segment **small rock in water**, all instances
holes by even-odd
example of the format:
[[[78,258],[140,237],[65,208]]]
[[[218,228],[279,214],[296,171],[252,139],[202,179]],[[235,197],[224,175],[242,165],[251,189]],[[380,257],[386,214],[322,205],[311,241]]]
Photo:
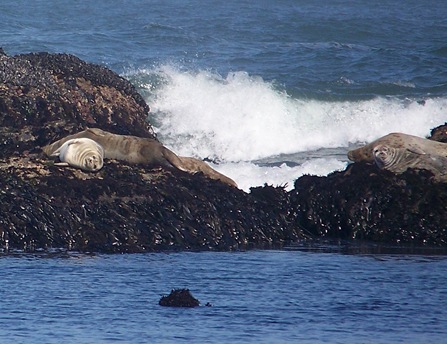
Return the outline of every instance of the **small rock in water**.
[[[161,297],[160,302],[159,300],[159,305],[169,307],[195,307],[199,306],[200,302],[194,298],[188,289],[173,289],[169,295]]]

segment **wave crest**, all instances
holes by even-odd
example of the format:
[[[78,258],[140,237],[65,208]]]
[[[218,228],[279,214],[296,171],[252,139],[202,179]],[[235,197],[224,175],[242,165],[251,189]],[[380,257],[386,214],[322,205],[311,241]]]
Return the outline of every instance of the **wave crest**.
[[[147,91],[146,98],[151,108],[151,118],[162,141],[180,154],[201,157],[218,158],[227,161],[249,161],[282,154],[289,154],[322,148],[345,147],[357,142],[367,142],[392,132],[398,131],[421,136],[427,135],[432,128],[447,121],[446,98],[427,98],[423,106],[418,100],[404,99],[393,97],[378,97],[372,100],[354,101],[326,101],[294,98],[290,96],[284,88],[277,87],[274,83],[243,72],[233,72],[224,77],[211,71],[183,71],[171,65],[165,65],[151,70],[139,71],[135,74],[148,76],[148,82],[140,85]]]

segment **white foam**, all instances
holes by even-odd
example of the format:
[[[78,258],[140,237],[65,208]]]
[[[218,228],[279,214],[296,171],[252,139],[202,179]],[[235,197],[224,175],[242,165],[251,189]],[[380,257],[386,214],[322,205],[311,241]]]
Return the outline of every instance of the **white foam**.
[[[229,163],[225,163],[218,165],[210,164],[213,168],[235,180],[241,190],[249,192],[250,187],[263,186],[264,184],[276,186],[284,186],[287,191],[293,189],[294,181],[301,176],[306,174],[311,175],[323,176],[337,170],[343,170],[346,166],[346,162],[341,162],[334,158],[325,159],[321,158],[308,161],[299,166],[291,167],[284,164],[277,166],[260,166],[249,162]]]
[[[291,98],[285,91],[279,90],[271,83],[243,72],[231,73],[224,77],[208,71],[188,72],[181,71],[171,66],[167,65],[151,71],[164,81],[163,85],[153,88],[153,93],[148,101],[155,120],[159,125],[156,129],[164,143],[182,155],[190,155],[200,157],[216,157],[228,161],[249,161],[279,154],[288,154],[327,147],[345,147],[354,142],[367,142],[394,131],[398,131],[421,136],[428,135],[431,128],[447,121],[447,98],[427,99],[425,105],[420,105],[416,101],[382,97],[366,101],[329,102]]]
[[[293,98],[270,82],[243,72],[231,73],[224,77],[210,71],[182,71],[169,64],[149,70],[140,70],[131,74],[144,90],[146,100],[151,108],[151,121],[163,143],[180,155],[202,158],[209,157],[221,160],[219,165],[211,164],[213,168],[235,180],[241,189],[248,192],[251,187],[264,185],[285,186],[288,191],[293,188],[294,180],[305,174],[322,176],[346,167],[346,160],[337,155],[311,159],[315,152],[307,152],[327,148],[348,147],[351,143],[368,142],[391,132],[401,132],[421,136],[427,136],[431,129],[447,121],[447,98],[429,98],[421,106],[416,100],[380,97],[365,101],[345,101],[333,102]],[[283,164],[279,166],[259,166],[254,160],[294,153],[307,157],[302,164],[294,167]]]

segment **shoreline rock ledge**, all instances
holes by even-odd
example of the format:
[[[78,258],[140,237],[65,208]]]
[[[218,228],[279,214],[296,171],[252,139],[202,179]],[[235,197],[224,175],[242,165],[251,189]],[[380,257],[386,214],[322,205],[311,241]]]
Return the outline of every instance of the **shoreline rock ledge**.
[[[182,172],[106,160],[103,168],[98,173],[86,173],[78,169],[57,167],[43,155],[41,147],[68,135],[81,131],[88,127],[97,127],[117,134],[156,138],[148,120],[149,108],[141,96],[130,83],[107,68],[85,62],[72,55],[62,54],[37,53],[9,56],[0,50],[0,252],[16,250],[32,251],[58,248],[84,252],[139,252],[163,250],[226,250],[250,248],[280,247],[284,244],[305,238],[301,230],[287,218],[287,197],[283,189],[267,188],[273,190],[273,200],[266,196],[260,198],[198,174],[193,175]],[[277,199],[276,192],[286,201],[282,203]]]
[[[409,168],[400,175],[379,168],[375,163],[356,162],[347,166],[346,170],[334,172],[326,177],[304,176],[295,181],[294,188],[289,194],[289,200],[295,221],[309,233],[318,238],[333,238],[347,240],[354,240],[385,244],[413,252],[422,252],[430,248],[441,254],[447,254],[447,183],[443,182],[430,170],[416,168]],[[427,139],[447,143],[447,123],[433,129]],[[443,156],[447,157],[447,148]]]
[[[232,250],[254,248],[278,248],[297,242],[323,238],[348,240],[355,239],[384,244],[447,247],[447,185],[433,181],[429,172],[410,170],[398,176],[364,163],[350,164],[345,171],[335,172],[326,177],[304,176],[296,180],[294,189],[288,193],[281,187],[267,186],[252,188],[250,194],[199,174],[193,175],[178,171],[106,160],[103,169],[95,173],[88,173],[72,168],[59,168],[43,155],[41,147],[91,126],[118,134],[156,138],[148,121],[149,107],[132,84],[107,68],[85,62],[72,55],[39,53],[9,56],[0,49],[0,252],[60,249],[87,252],[128,253],[173,250]],[[444,125],[433,132],[441,139],[447,131]]]

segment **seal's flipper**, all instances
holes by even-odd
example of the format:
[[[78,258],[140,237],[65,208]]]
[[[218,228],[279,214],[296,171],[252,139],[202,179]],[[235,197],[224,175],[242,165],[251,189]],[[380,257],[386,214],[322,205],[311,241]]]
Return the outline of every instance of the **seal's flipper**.
[[[59,163],[54,163],[54,166],[66,167],[71,165],[67,164],[69,163],[64,162],[57,162]]]
[[[422,155],[428,154],[426,152],[422,150],[422,148],[418,146],[413,144],[409,144],[407,148],[407,150],[411,152],[412,153]]]
[[[49,153],[49,157],[54,157],[52,158],[56,157],[59,157],[61,149],[61,147],[59,147],[59,148],[50,154]]]
[[[203,173],[207,177],[211,179],[218,180],[226,184],[237,188],[238,187],[236,182],[230,178],[217,171],[205,162],[201,160],[195,158],[189,157],[181,157],[180,155],[179,159],[181,160],[182,164],[187,170],[191,174],[199,173]]]
[[[63,146],[62,144],[60,147],[56,149],[53,153],[50,154],[50,157],[59,157],[61,153],[61,150]],[[69,142],[68,141],[67,146],[79,144],[79,142],[75,140],[71,142]]]
[[[161,149],[162,156],[166,159],[166,161],[174,167],[184,172],[190,172],[184,165],[179,157],[173,152],[167,148],[163,146]]]

